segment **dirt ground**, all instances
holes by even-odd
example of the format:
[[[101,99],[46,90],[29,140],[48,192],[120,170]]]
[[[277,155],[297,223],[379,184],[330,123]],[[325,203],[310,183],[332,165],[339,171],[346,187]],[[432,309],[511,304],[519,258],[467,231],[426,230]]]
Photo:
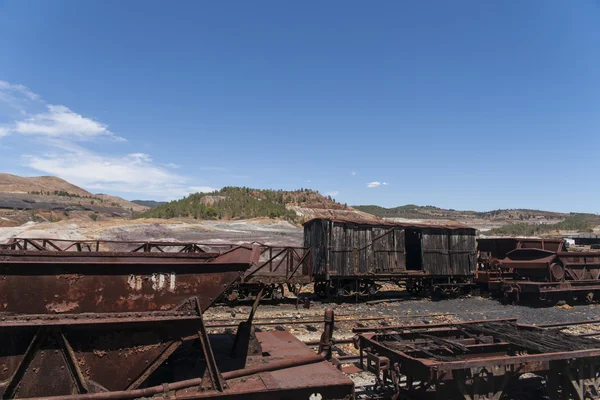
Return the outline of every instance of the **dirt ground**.
[[[88,218],[78,220],[67,220],[51,223],[47,222],[41,223],[29,222],[17,227],[0,227],[0,243],[16,237],[27,238],[47,238],[80,240],[81,239],[134,241],[187,241],[203,243],[249,243],[255,241],[271,245],[301,246],[303,239],[302,229],[288,222],[269,219],[255,219],[240,221],[196,221],[192,219],[172,219],[168,220],[152,219],[137,219],[131,220],[117,219],[102,221],[93,221]]]

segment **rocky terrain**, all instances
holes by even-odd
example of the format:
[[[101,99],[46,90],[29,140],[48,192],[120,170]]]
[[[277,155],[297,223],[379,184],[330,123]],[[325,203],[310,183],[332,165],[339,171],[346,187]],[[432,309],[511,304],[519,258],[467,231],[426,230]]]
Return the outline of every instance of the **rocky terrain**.
[[[132,241],[190,241],[204,243],[249,243],[255,241],[267,244],[301,246],[303,239],[302,228],[285,221],[276,221],[268,219],[255,219],[240,221],[197,221],[186,219],[143,219],[139,220],[113,219],[93,221],[86,217],[78,219],[63,220],[56,222],[28,222],[20,226],[12,227],[0,227],[0,244],[12,238],[48,238],[81,240],[82,239]]]
[[[130,218],[136,213],[146,211],[148,207],[130,202],[119,197],[105,194],[94,194],[59,178],[49,176],[35,177],[23,177],[7,174],[0,174],[0,227],[18,226],[27,222],[57,222],[61,220],[72,219],[76,220],[85,219],[95,220],[117,218]]]

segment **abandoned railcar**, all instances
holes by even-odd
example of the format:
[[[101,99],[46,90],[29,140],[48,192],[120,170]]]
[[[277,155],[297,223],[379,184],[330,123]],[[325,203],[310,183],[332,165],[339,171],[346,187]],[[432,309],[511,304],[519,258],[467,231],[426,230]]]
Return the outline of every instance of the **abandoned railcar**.
[[[315,294],[323,296],[374,295],[380,287],[378,282],[387,281],[406,284],[407,290],[416,293],[426,290],[433,295],[467,290],[471,286],[477,260],[476,249],[475,229],[461,225],[428,225],[399,223],[386,221],[366,222],[358,220],[317,218],[304,223],[304,246],[312,249],[312,275],[315,282]]]

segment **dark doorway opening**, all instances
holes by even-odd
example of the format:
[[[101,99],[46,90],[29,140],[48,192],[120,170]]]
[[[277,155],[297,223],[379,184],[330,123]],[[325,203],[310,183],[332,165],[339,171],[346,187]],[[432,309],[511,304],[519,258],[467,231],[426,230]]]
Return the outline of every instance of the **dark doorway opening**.
[[[405,234],[406,265],[406,270],[423,270],[422,257],[422,248],[421,233],[419,230],[411,229],[405,229]]]

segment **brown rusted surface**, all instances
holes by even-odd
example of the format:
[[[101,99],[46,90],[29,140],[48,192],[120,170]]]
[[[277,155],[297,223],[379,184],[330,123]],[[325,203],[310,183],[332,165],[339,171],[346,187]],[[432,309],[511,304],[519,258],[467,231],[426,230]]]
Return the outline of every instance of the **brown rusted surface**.
[[[252,265],[258,261],[258,248],[239,246],[219,253],[191,252],[78,252],[37,249],[33,251],[4,249],[0,251],[0,386],[2,398],[19,398],[46,395],[63,395],[110,390],[123,390],[139,387],[183,344],[201,338],[204,327],[201,314]],[[210,346],[204,349],[204,360],[210,360]],[[210,383],[217,373],[212,371]]]
[[[144,311],[164,311],[172,309],[191,296],[199,296],[202,310],[206,309],[250,267],[253,253],[252,248],[239,247],[225,253],[124,253],[94,252],[90,253],[47,251],[0,251],[0,308],[0,313],[13,314],[110,313]]]
[[[0,250],[0,394],[1,398],[17,398],[112,399],[157,396],[187,398],[307,398],[315,392],[326,398],[350,399],[353,395],[353,383],[322,358],[287,332],[250,334],[255,346],[239,345],[235,353],[215,353],[201,314],[252,266],[259,265],[260,247],[237,246],[214,252],[186,244],[180,247],[186,251],[166,251],[170,245],[157,244],[138,246],[129,251],[107,252],[91,245],[89,250],[83,250],[87,245],[81,243],[72,251],[55,243],[36,243],[30,251],[31,243],[18,242]],[[329,338],[333,322],[333,315],[329,312],[327,322]]]
[[[522,254],[530,254],[530,251],[524,249],[536,249],[553,253],[564,250],[566,241],[562,239],[543,239],[521,238],[482,238],[477,239],[478,261],[477,269],[474,280],[478,284],[486,285],[492,280],[496,280],[502,277],[503,272],[508,272],[512,266],[509,265],[503,266],[503,262],[506,258],[508,254],[514,250],[521,249]]]
[[[297,292],[302,286],[311,282],[312,268],[311,250],[309,248],[289,246],[275,247],[256,242],[247,245],[256,249],[255,258],[252,265],[242,276],[238,283],[228,293],[229,300],[251,298],[262,289],[265,289],[264,295],[265,299],[277,299],[283,297],[285,285],[291,292]],[[137,241],[81,240],[14,238],[1,248],[34,252],[61,252],[78,253],[101,252],[113,254],[115,259],[121,254],[132,253],[150,253],[159,263],[161,259],[157,254],[162,254],[165,259],[170,260],[185,259],[185,255],[192,258],[207,259],[213,258],[217,254],[229,251],[239,245],[223,243],[216,244],[191,242]],[[73,304],[58,304],[54,307],[58,310],[73,306]],[[179,257],[174,257],[172,253],[184,253]],[[201,253],[192,256],[186,253]]]
[[[582,301],[591,302],[600,297],[600,252],[567,252],[563,251],[555,252],[547,250],[531,248],[520,248],[509,252],[502,261],[499,269],[499,273],[493,280],[489,280],[488,285],[490,291],[502,295],[507,301],[524,301],[526,297],[532,300],[541,300],[553,305],[557,300]]]
[[[27,345],[24,339],[26,363],[15,359],[17,371],[8,373],[9,385],[0,385],[0,392],[4,398],[42,398],[50,400],[98,400],[148,398],[175,398],[280,399],[306,399],[313,395],[329,399],[352,399],[354,392],[353,382],[288,332],[258,332],[255,336],[261,351],[245,355],[243,364],[229,353],[232,337],[228,335],[217,335],[209,339],[205,334],[198,335],[202,346],[190,342],[196,329],[205,332],[200,318],[196,321],[180,321],[176,323],[137,324],[135,328],[125,325],[104,325],[91,327],[79,326],[63,327],[63,342],[59,343],[56,334],[49,330],[43,337],[35,328],[28,328],[34,335],[34,344]],[[326,326],[333,327],[333,314],[329,311],[326,316]],[[209,385],[217,377],[221,378],[222,386]],[[214,367],[214,374],[206,375],[208,365]],[[330,329],[325,336],[330,340]],[[215,352],[211,349],[216,343]]]
[[[439,398],[475,398],[498,399],[523,373],[533,373],[544,376],[557,385],[548,388],[551,398],[570,398],[574,387],[584,388],[591,393],[598,393],[597,371],[600,364],[600,345],[597,341],[544,330],[535,327],[518,325],[513,321],[488,320],[456,324],[441,324],[434,327],[412,326],[396,327],[396,333],[358,335],[357,341],[362,365],[377,376],[378,383],[383,386],[391,386],[396,395],[403,394],[420,398],[426,395],[423,385],[431,391],[436,391]],[[576,376],[568,382],[561,378],[565,374]]]

